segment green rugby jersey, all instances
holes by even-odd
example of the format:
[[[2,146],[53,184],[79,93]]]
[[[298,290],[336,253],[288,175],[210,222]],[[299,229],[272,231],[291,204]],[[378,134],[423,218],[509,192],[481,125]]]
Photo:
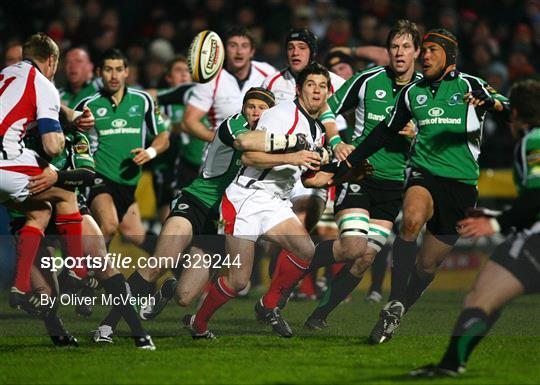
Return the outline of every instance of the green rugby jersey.
[[[533,189],[540,189],[540,127],[536,127],[529,131],[515,147],[513,174],[514,176],[514,181],[520,196],[521,196],[526,192]],[[536,215],[536,219],[540,221],[540,211]]]
[[[184,132],[180,133],[179,148],[180,157],[187,160],[192,165],[200,166],[203,162],[203,155],[206,142],[194,136]],[[172,105],[163,106],[163,111],[171,120],[171,124],[178,124],[182,121],[185,110],[185,105],[176,104]],[[202,120],[206,127],[210,127],[206,114]]]
[[[394,72],[388,67],[379,66],[357,73],[350,78],[328,99],[328,104],[334,113],[338,114],[355,109],[355,125],[352,137],[352,143],[355,147],[359,145],[375,127],[390,114],[403,86],[396,84]],[[369,161],[375,168],[373,177],[380,179],[400,181],[404,181],[406,164],[411,141],[406,137],[400,135],[394,137],[381,149],[369,157]],[[415,72],[412,82],[421,79],[421,74]]]
[[[409,84],[401,90],[392,113],[376,127],[348,158],[351,163],[355,164],[369,156],[379,149],[411,119],[417,120],[418,132],[410,159],[410,165],[424,170],[436,176],[452,179],[475,186],[479,176],[478,155],[479,157],[483,122],[486,112],[485,108],[467,104],[464,100],[464,95],[474,90],[482,91],[486,96],[504,103],[503,115],[508,113],[508,100],[485,83],[482,79],[453,70],[440,82],[432,83],[425,79]]]
[[[77,94],[74,93],[71,87],[68,82],[67,87],[60,88],[59,91],[61,102],[63,104],[70,108],[74,109],[79,103],[79,102],[85,98],[93,95],[103,87],[103,84],[101,78],[95,78],[86,82]]]
[[[95,126],[90,135],[91,148],[96,164],[96,172],[120,184],[136,186],[141,176],[141,167],[136,165],[132,160],[134,156],[130,151],[136,148],[146,148],[146,139],[147,133],[154,137],[166,130],[163,120],[152,98],[146,92],[127,87],[119,105],[115,105],[111,97],[103,91],[96,92],[93,96],[83,99],[75,109],[80,110],[85,106],[89,107],[95,118]]]
[[[190,185],[182,190],[197,198],[201,202],[208,207],[216,207],[220,202],[223,194],[228,185],[233,181],[241,166],[241,152],[236,150],[232,145],[237,136],[250,130],[248,123],[244,116],[240,112],[230,117],[220,124],[218,128],[217,133],[208,148],[207,156],[200,174]]]

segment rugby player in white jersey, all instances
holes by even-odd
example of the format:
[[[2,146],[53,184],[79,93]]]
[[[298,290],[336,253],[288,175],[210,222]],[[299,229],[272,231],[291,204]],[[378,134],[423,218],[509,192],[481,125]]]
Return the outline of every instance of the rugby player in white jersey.
[[[258,87],[269,74],[273,73],[277,70],[268,63],[251,60],[255,53],[254,39],[245,28],[233,27],[227,31],[225,38],[226,64],[213,80],[207,83],[196,85],[188,101],[182,124],[188,133],[208,142],[213,140],[215,133],[221,122],[230,116],[241,111],[243,98],[246,92],[252,87]],[[207,114],[211,127],[207,128],[200,120]]]
[[[0,203],[7,207],[24,213],[27,219],[25,224],[18,233],[17,250],[18,259],[15,281],[10,294],[9,302],[12,307],[24,310],[36,316],[46,312],[31,289],[30,272],[45,229],[51,216],[51,203],[55,203],[57,228],[65,240],[68,253],[76,259],[82,258],[81,231],[81,217],[78,210],[75,193],[56,187],[49,187],[58,181],[59,174],[33,151],[25,148],[22,139],[29,130],[37,130],[41,138],[45,154],[51,158],[60,154],[64,147],[64,137],[60,124],[60,101],[58,92],[51,81],[57,69],[59,54],[58,47],[51,38],[41,32],[30,37],[23,47],[24,60],[3,69],[0,75],[0,139]],[[76,123],[80,127],[87,128],[86,124],[93,125],[93,115],[86,110]],[[85,279],[88,273],[85,266],[73,269],[77,279]],[[73,110],[68,110],[69,118],[73,117]]]
[[[304,171],[318,169],[321,158],[318,152],[315,159],[300,166],[288,164],[286,156],[253,151],[243,153],[242,160],[244,165],[223,196],[220,207],[221,219],[226,237],[227,253],[232,256],[239,255],[239,266],[230,267],[227,276],[220,277],[211,289],[196,315],[187,315],[183,320],[194,338],[213,338],[213,334],[207,329],[208,322],[217,309],[234,297],[248,284],[252,271],[255,243],[260,237],[273,242],[292,252],[286,256],[292,261],[288,274],[283,274],[280,281],[273,283],[282,287],[290,287],[296,281],[303,276],[313,257],[319,252],[310,238],[308,233],[293,211],[289,195]],[[298,76],[297,99],[282,103],[264,112],[257,126],[257,132],[262,131],[268,136],[281,136],[285,134],[303,134],[311,150],[325,152],[321,150],[324,134],[324,128],[318,117],[325,104],[330,87],[330,75],[325,68],[316,63],[310,63]],[[275,332],[284,337],[292,337],[292,331],[281,315],[278,307],[267,308],[259,304],[258,311],[263,319],[272,326]]]

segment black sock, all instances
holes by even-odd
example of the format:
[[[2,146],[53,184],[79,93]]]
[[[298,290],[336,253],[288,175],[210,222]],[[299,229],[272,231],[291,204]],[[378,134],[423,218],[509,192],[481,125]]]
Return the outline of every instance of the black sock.
[[[44,322],[48,335],[52,337],[59,337],[66,336],[68,333],[65,328],[62,321],[59,317],[56,311],[52,311],[44,318]]]
[[[371,276],[372,280],[370,288],[368,292],[374,292],[382,293],[382,287],[387,266],[387,259],[390,249],[390,248],[387,244],[376,256],[371,267]]]
[[[333,253],[333,246],[334,240],[327,240],[319,243],[316,247],[314,256],[309,267],[309,271],[315,271],[322,267],[329,266],[336,263]]]
[[[407,286],[410,275],[414,268],[417,251],[417,246],[416,241],[405,241],[399,236],[397,236],[393,245],[393,250],[391,276],[391,290],[389,298],[390,301],[397,300],[404,304],[405,303]]]
[[[478,308],[465,308],[456,321],[450,343],[445,354],[440,362],[440,366],[452,370],[456,371],[459,366],[464,366],[473,350],[487,333],[498,317],[497,312],[494,317],[489,317],[484,311]]]
[[[433,280],[435,275],[430,275],[424,278],[420,277],[417,272],[416,267],[411,274],[407,287],[406,294],[405,302],[402,303],[406,306],[405,307],[407,311],[419,298]]]
[[[349,270],[350,266],[349,265],[345,265],[334,278],[331,282],[328,288],[316,309],[315,309],[310,317],[322,319],[326,319],[329,313],[339,305],[358,285],[363,277],[359,278],[351,274]]]
[[[132,336],[142,337],[148,335],[142,326],[135,308],[128,303],[122,305],[114,306],[109,315],[102,323],[102,325],[108,325],[115,329],[120,317],[123,317],[128,325],[132,333]],[[125,279],[122,274],[118,274],[102,282],[106,293],[114,297],[121,297],[119,296],[127,297],[128,293],[128,288]],[[114,319],[108,320],[114,322],[114,325],[106,321],[113,312],[115,313],[114,317],[118,316],[118,320]]]
[[[140,248],[141,248],[147,252],[149,256],[153,255],[154,252],[156,247],[158,236],[151,231],[147,231],[143,242],[140,246]]]
[[[129,286],[131,296],[135,297],[139,296],[140,297],[146,296],[153,292],[154,284],[145,280],[139,273],[140,272],[136,271],[128,278],[127,282]],[[121,309],[114,306],[106,317],[101,323],[101,325],[108,325],[114,330],[119,322],[123,315]],[[118,274],[103,282],[105,287],[105,282],[107,282],[111,279],[120,276],[125,283],[124,277]],[[111,294],[114,296],[119,295],[119,293],[113,293],[107,292],[107,294]],[[117,280],[120,278],[116,278]]]

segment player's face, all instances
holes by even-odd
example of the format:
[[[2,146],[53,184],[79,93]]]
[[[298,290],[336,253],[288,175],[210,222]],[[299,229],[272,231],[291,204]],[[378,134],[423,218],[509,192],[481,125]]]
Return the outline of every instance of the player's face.
[[[327,79],[324,75],[314,74],[307,75],[307,78],[299,92],[299,98],[302,105],[310,115],[317,115],[325,104],[329,92]]]
[[[119,91],[125,86],[125,82],[129,74],[128,68],[124,64],[123,60],[119,59],[108,59],[103,62],[103,67],[100,72],[100,75],[102,78],[105,90],[110,93],[113,94]]]
[[[298,73],[304,69],[309,63],[310,57],[310,49],[307,43],[300,41],[290,41],[287,45],[287,56],[289,65],[293,73]]]
[[[243,36],[233,36],[228,39],[226,45],[226,49],[227,65],[228,69],[234,72],[245,68],[250,65],[250,61],[253,56],[255,51],[250,41],[247,37]]]
[[[87,53],[83,50],[79,49],[75,49],[68,52],[66,56],[65,63],[65,70],[66,76],[70,84],[76,84],[80,85],[92,78],[93,64],[91,63]]]
[[[414,64],[419,54],[419,49],[415,49],[413,39],[410,34],[404,34],[400,35],[396,35],[392,40],[389,47],[390,61],[390,65],[393,71],[398,75],[403,74],[414,68]]]
[[[445,65],[446,61],[446,56],[444,51],[441,46],[430,42],[422,44],[422,66],[424,77],[430,80],[435,80],[441,73]]]
[[[340,63],[331,67],[331,72],[333,72],[341,77],[346,80],[353,76],[354,75],[354,71],[352,67],[349,64],[345,63]]]
[[[187,63],[179,61],[172,66],[169,74],[166,76],[166,80],[170,86],[176,86],[184,83],[191,82],[191,75]]]
[[[18,63],[22,60],[22,46],[18,45],[17,45],[10,47],[5,53],[5,66],[7,66]]]
[[[255,128],[259,120],[262,113],[269,108],[266,103],[258,99],[248,99],[245,104],[243,110],[244,108],[244,114],[247,120],[250,128]]]

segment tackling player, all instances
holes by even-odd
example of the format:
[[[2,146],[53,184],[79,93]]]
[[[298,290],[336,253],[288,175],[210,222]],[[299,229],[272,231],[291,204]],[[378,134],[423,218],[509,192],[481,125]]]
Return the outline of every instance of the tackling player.
[[[193,338],[215,338],[207,327],[209,320],[218,309],[245,288],[249,281],[253,263],[255,242],[261,237],[277,243],[292,253],[288,256],[293,262],[293,268],[272,284],[291,286],[303,276],[312,258],[320,252],[314,245],[304,227],[291,209],[290,193],[304,169],[316,170],[322,159],[317,152],[306,151],[311,156],[302,161],[300,166],[288,164],[288,158],[280,154],[268,154],[250,151],[242,155],[243,166],[232,184],[226,189],[221,202],[220,211],[223,222],[223,230],[226,235],[227,254],[240,256],[240,266],[229,268],[228,276],[220,277],[210,290],[196,315],[186,315],[183,322],[190,328]],[[302,134],[312,150],[322,145],[324,128],[317,119],[326,101],[330,86],[330,75],[324,67],[314,63],[307,66],[298,76],[298,98],[294,101],[284,102],[264,113],[257,127],[257,131],[263,131],[265,136],[269,135],[273,140],[284,135]],[[269,308],[258,302],[255,308],[258,316],[272,326],[275,332],[284,337],[292,337],[292,332],[277,306]]]
[[[337,176],[373,154],[387,143],[413,118],[418,122],[418,133],[411,157],[412,172],[407,182],[403,206],[403,219],[399,235],[393,244],[393,255],[392,288],[389,300],[382,311],[379,320],[371,332],[370,339],[373,343],[381,343],[390,339],[405,313],[417,300],[433,279],[436,271],[459,237],[455,224],[465,217],[466,209],[476,204],[479,171],[478,160],[484,116],[488,110],[508,114],[506,99],[491,88],[482,79],[457,71],[456,64],[458,47],[456,37],[445,29],[433,29],[424,34],[422,45],[423,80],[408,85],[402,89],[391,115],[373,129],[360,145],[341,164]],[[416,240],[425,223],[428,226],[418,256]]]
[[[481,270],[472,289],[465,299],[464,308],[456,322],[449,345],[441,361],[436,365],[429,365],[411,372],[411,376],[424,377],[447,376],[454,377],[465,371],[465,366],[475,348],[491,329],[499,317],[504,306],[520,295],[540,293],[540,111],[538,107],[540,100],[540,81],[531,79],[520,81],[514,84],[510,92],[510,106],[512,118],[511,128],[514,136],[520,138],[515,148],[514,170],[514,179],[519,195],[511,207],[494,217],[483,209],[475,209],[470,213],[475,215],[459,222],[461,235],[467,237],[476,237],[489,236],[499,232],[510,233],[506,240],[496,248],[491,257]],[[519,232],[511,232],[512,228]]]

